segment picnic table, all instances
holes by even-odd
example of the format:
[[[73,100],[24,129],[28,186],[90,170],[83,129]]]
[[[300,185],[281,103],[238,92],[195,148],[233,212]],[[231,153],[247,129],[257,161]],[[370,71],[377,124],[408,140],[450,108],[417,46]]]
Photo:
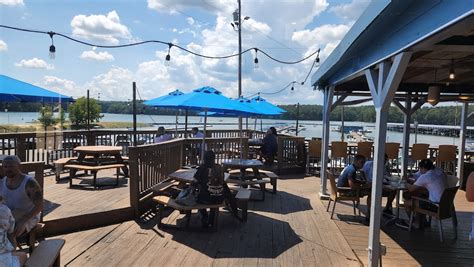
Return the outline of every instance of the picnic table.
[[[182,183],[186,183],[189,184],[197,181],[194,177],[195,174],[197,170],[196,168],[181,168],[172,173],[168,176],[169,178]],[[225,181],[228,177],[230,173],[225,173],[224,176]]]
[[[239,177],[242,181],[255,178],[259,178],[260,176],[259,170],[262,166],[263,168],[263,164],[260,160],[252,159],[248,159],[234,158],[236,159],[231,159],[223,160],[222,163],[227,169],[239,169],[240,173]],[[253,169],[254,177],[250,177],[246,175],[246,169],[249,168]]]

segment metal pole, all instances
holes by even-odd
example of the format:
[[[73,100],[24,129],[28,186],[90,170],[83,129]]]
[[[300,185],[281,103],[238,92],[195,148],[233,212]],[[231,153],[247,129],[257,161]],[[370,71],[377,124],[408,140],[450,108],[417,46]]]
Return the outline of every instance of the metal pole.
[[[238,0],[238,55],[238,97],[239,99],[242,95],[242,55],[241,57],[242,49],[241,26],[242,25],[241,16],[241,0]],[[239,129],[241,132],[242,128],[242,116],[239,116]]]
[[[299,111],[300,105],[301,104],[297,103],[297,107],[296,120],[296,136],[298,136],[299,124]]]
[[[408,173],[408,164],[410,141],[410,137],[411,129],[410,131],[412,109],[411,102],[411,97],[409,92],[409,94],[405,100],[405,107],[404,122],[403,137],[403,141],[402,148],[403,146],[402,155],[402,164],[401,168],[402,168],[401,174],[402,172],[402,177],[407,177]]]
[[[344,105],[341,105],[341,141],[344,142],[344,133],[345,135],[344,130]]]
[[[132,107],[133,111],[133,142],[134,146],[137,146],[137,134],[136,136],[137,130],[137,120],[136,115],[137,115],[136,96],[136,83],[134,82],[132,83],[133,93]]]
[[[462,106],[460,124],[459,147],[457,172],[457,176],[463,183],[464,173],[464,158],[466,141],[467,129],[467,119],[468,115],[469,103],[468,102],[464,102]]]
[[[417,144],[417,140],[418,128],[418,121],[416,120],[414,121],[415,131],[415,138],[414,143]]]
[[[90,131],[90,93],[88,88],[87,93],[87,130]]]

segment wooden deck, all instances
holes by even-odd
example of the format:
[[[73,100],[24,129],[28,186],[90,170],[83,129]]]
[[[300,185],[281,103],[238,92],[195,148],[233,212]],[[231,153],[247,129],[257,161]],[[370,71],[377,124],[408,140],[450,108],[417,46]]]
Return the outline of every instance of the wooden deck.
[[[330,220],[317,194],[318,181],[315,177],[284,179],[279,181],[279,192],[275,195],[268,194],[264,202],[250,202],[248,222],[244,225],[225,212],[220,216],[219,229],[216,233],[204,233],[199,230],[199,218],[194,214],[190,225],[195,227],[191,231],[156,229],[156,221],[139,222],[132,221],[92,230],[60,236],[66,239],[66,244],[62,252],[63,263],[69,266],[147,266],[151,265],[180,266],[225,266],[229,265],[262,266],[360,266],[360,263],[334,222]],[[168,217],[167,221],[173,223],[182,216],[175,212]]]
[[[56,183],[54,175],[49,175],[44,177],[44,192],[45,204],[44,221],[48,221],[80,215],[100,212],[123,208],[130,206],[130,202],[128,182],[128,178],[120,178],[120,183],[119,187],[107,186],[97,190],[93,190],[90,188],[69,188],[69,184],[67,179],[63,179],[58,183]],[[98,173],[98,184],[115,184],[115,170],[105,170]],[[91,176],[86,176],[82,182],[84,184],[90,183]],[[69,176],[66,173],[61,175],[63,178]],[[79,183],[79,179],[75,179],[74,183]]]
[[[199,217],[193,213],[190,231],[163,229],[157,229],[154,219],[146,221],[130,221],[90,230],[55,237],[64,238],[67,242],[62,251],[62,263],[71,266],[148,266],[152,265],[183,266],[191,265],[200,266],[271,266],[359,266],[367,264],[367,256],[368,228],[361,217],[354,217],[350,205],[338,204],[333,221],[326,211],[327,201],[320,201],[318,197],[319,187],[319,179],[315,177],[296,177],[292,175],[279,180],[278,185],[279,192],[275,195],[268,194],[264,202],[250,202],[248,222],[244,225],[224,211],[219,219],[219,230],[215,233],[201,232],[199,228]],[[431,265],[454,266],[474,266],[474,242],[467,240],[473,206],[465,201],[464,192],[460,191],[456,199],[459,223],[458,239],[454,241],[450,220],[444,222],[445,243],[439,243],[437,221],[424,231],[415,230],[411,233],[393,226],[384,227],[381,236],[381,242],[387,246],[387,254],[383,259],[383,266],[420,266]],[[81,192],[81,194],[92,193],[90,198],[76,197],[93,208],[93,203],[101,198],[95,194],[104,194],[102,198],[107,199],[108,190],[120,192],[125,188],[120,188]],[[165,219],[165,223],[180,223],[181,214],[175,212]],[[105,201],[110,208],[127,201],[118,200]],[[128,193],[116,194],[110,195],[128,198]],[[70,213],[66,209],[62,211],[57,208],[54,212]],[[66,203],[75,203],[72,199]],[[96,209],[105,209],[105,205]]]

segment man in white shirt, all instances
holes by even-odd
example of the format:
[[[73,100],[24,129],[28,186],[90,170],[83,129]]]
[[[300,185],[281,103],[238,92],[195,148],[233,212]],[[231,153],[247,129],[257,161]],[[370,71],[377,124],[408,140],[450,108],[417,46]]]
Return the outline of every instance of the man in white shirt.
[[[412,203],[411,196],[427,197],[425,196],[428,195],[428,199],[433,202],[438,204],[444,191],[447,187],[447,179],[446,175],[442,169],[434,166],[432,161],[429,159],[425,159],[420,161],[419,166],[419,172],[414,176],[416,177],[418,176],[413,184],[406,184],[408,191],[404,193],[405,205],[407,212],[411,212]],[[436,209],[436,206],[430,205],[425,208],[430,209]]]

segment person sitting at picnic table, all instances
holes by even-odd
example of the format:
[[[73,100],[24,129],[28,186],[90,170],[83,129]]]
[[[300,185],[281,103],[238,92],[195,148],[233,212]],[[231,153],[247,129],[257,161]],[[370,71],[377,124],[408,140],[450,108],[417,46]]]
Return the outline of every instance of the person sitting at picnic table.
[[[337,187],[349,187],[355,190],[348,190],[347,192],[343,192],[343,194],[353,196],[359,191],[359,196],[362,197],[367,196],[367,204],[368,210],[366,218],[369,218],[370,208],[370,185],[367,181],[363,169],[366,159],[363,155],[358,154],[354,158],[353,163],[346,166],[341,173],[338,179],[337,183]]]
[[[201,132],[199,130],[197,127],[193,127],[191,132],[192,134],[192,138],[203,138],[204,136],[205,135]]]
[[[158,127],[156,135],[154,139],[154,143],[159,143],[171,140],[172,138],[172,136],[171,135],[166,133],[165,130],[166,129],[162,126]]]
[[[397,191],[390,186],[391,185],[385,184],[388,182],[388,178],[391,177],[391,173],[388,164],[387,166],[388,156],[389,155],[385,154],[384,159],[384,182],[382,194],[383,197],[387,197],[387,202],[383,212],[389,214],[393,214],[392,208],[392,204],[396,196],[397,192]],[[368,160],[370,161],[366,161],[362,169],[363,169],[369,185],[372,183],[373,171],[373,165],[374,161],[372,160]]]
[[[23,234],[31,231],[37,224],[40,220],[40,214],[43,208],[43,197],[41,189],[37,181],[32,177],[20,171],[21,160],[16,156],[8,156],[3,159],[3,169],[5,176],[0,183],[0,195],[4,200],[7,206],[11,211],[16,223],[15,229],[12,234],[12,241],[16,246],[16,239]]]
[[[199,166],[194,176],[198,183],[192,185],[196,187],[198,192],[196,202],[203,204],[219,204],[223,202],[225,197],[226,200],[232,199],[230,190],[224,182],[224,170],[222,166],[215,164],[215,153],[212,151],[205,151],[203,163]],[[212,210],[208,212],[207,209],[200,209],[199,213],[201,217],[202,228],[212,228],[215,216],[215,214]],[[236,204],[233,205],[230,203],[235,209]]]
[[[9,235],[13,233],[15,228],[15,219],[14,219],[10,209],[5,205],[2,197],[0,195],[0,266],[17,267],[23,266],[25,262],[27,257],[26,253],[22,252],[16,252],[15,248],[12,244],[9,239]]]
[[[411,197],[416,196],[426,198],[427,196],[430,201],[437,203],[439,202],[444,191],[447,187],[447,179],[446,175],[442,169],[434,166],[433,162],[429,159],[422,159],[419,164],[419,171],[414,176],[415,180],[412,185],[409,180],[406,186],[407,190],[403,195],[404,199],[404,205],[408,215],[410,214],[413,205]],[[425,209],[431,209],[436,211],[437,207],[431,204],[428,204],[424,202],[420,202],[420,205],[423,205]],[[419,221],[424,222],[424,220],[415,217],[414,225],[417,227],[421,225]]]
[[[270,129],[275,136],[276,138],[278,135],[276,128],[272,126],[271,128],[270,126]]]
[[[272,165],[274,161],[274,159],[278,151],[278,144],[277,139],[272,130],[268,129],[266,133],[266,135],[263,139],[263,145],[261,148],[260,152],[261,156],[265,159],[265,165]]]

